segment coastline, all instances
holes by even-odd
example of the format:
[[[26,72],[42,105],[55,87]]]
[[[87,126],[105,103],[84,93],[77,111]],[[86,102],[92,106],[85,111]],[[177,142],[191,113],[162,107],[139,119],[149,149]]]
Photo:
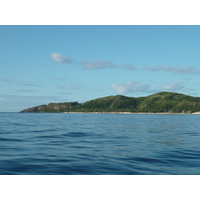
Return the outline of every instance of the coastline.
[[[200,112],[193,112],[195,113],[190,113],[193,114],[200,114]]]
[[[59,113],[95,113],[118,114],[200,114],[200,97],[194,97],[182,94],[169,92],[161,92],[155,94],[140,98],[128,97],[121,95],[110,96],[99,98],[82,103],[74,102],[52,103],[47,104],[49,105],[42,105],[25,109],[19,112],[36,112]]]
[[[182,114],[180,115],[185,114],[200,114],[200,112],[188,113],[173,113],[169,112],[157,113],[153,113],[139,112],[62,112],[65,113],[78,113],[82,114],[80,113],[91,114],[165,114],[163,115],[168,114]]]

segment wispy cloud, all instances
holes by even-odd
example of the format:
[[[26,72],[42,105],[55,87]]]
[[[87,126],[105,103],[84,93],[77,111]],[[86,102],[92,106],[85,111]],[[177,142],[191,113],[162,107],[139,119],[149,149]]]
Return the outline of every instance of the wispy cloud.
[[[129,81],[127,82],[115,84],[112,84],[111,87],[113,89],[119,94],[123,94],[136,93],[138,92],[143,93],[147,93],[152,91],[154,91],[150,89],[150,85],[145,83],[141,83],[136,81]]]
[[[41,85],[29,83],[21,82],[15,80],[5,79],[0,79],[1,82],[10,83],[12,83],[22,85],[34,87],[41,87]]]
[[[200,72],[200,70],[195,69],[197,68],[191,67],[178,67],[162,66],[158,66],[156,67],[146,67],[145,70],[152,71],[162,71],[175,73],[180,74],[199,74]]]
[[[79,89],[79,87],[75,85],[73,85],[72,84],[71,89]]]
[[[28,93],[35,92],[35,90],[29,89],[22,89],[17,91],[20,91],[18,92]]]
[[[70,89],[75,90],[82,89],[88,85],[84,85],[80,84],[81,85],[71,85],[66,87],[66,86],[60,85],[56,88],[58,89],[63,90],[69,90]]]
[[[71,63],[72,61],[72,59],[68,57],[63,56],[57,53],[51,53],[50,55],[52,59],[56,62],[61,63]]]
[[[8,83],[13,82],[13,80],[7,79],[0,79],[1,82],[7,82]]]
[[[28,83],[18,82],[18,84],[23,85],[34,87],[41,87],[41,85]]]
[[[64,92],[61,92],[56,94],[60,95],[72,95],[72,93]]]
[[[143,69],[146,69],[144,70],[151,71],[160,71],[158,69],[151,67],[147,67]]]
[[[52,77],[53,79],[61,81],[65,81],[69,79],[68,78],[64,78],[56,77]]]
[[[42,64],[39,66],[44,68],[47,67],[46,65]]]
[[[112,68],[116,68],[116,67],[113,62],[109,61],[101,60],[98,60],[94,61],[82,61],[81,63],[83,67],[83,69],[99,69]]]
[[[134,65],[128,64],[124,64],[123,67],[124,69],[129,70],[137,70],[137,69]]]
[[[58,86],[57,88],[60,89],[65,90],[68,89],[64,86]]]

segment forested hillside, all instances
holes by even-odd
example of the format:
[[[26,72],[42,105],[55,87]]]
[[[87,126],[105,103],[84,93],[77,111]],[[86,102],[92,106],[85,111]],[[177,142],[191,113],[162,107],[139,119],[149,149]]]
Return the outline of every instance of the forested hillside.
[[[136,98],[132,97],[127,97],[122,95],[110,96],[96,99],[82,103],[75,102],[57,103],[51,103],[47,105],[43,105],[30,108],[20,111],[23,112],[47,112],[51,113],[66,112],[129,112],[138,113],[142,112],[149,113],[162,113],[166,112],[171,113],[191,113],[200,111],[200,97],[194,97],[182,94],[169,92],[161,92],[145,97],[140,97]]]

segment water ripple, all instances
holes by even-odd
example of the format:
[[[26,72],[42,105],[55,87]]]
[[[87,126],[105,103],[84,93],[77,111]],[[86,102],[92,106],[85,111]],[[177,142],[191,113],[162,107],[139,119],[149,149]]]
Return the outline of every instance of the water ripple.
[[[200,126],[199,122],[200,116],[196,115],[131,115],[91,114],[55,114],[0,113],[0,174],[85,174],[112,174],[116,175],[121,174],[127,175],[134,174],[140,175],[147,174],[159,175],[160,174],[200,174],[200,152],[199,148],[200,138]]]

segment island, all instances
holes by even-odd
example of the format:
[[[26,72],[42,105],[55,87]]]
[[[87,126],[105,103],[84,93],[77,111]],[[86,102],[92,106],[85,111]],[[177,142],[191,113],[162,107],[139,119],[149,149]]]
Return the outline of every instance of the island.
[[[47,105],[41,105],[34,107],[28,108],[21,111],[21,113],[71,113],[75,112],[80,113],[185,113],[183,114],[200,113],[200,97],[194,97],[178,93],[170,92],[161,92],[144,97],[129,97],[121,95],[103,97],[88,101],[84,103],[73,102],[55,103],[50,103]]]

